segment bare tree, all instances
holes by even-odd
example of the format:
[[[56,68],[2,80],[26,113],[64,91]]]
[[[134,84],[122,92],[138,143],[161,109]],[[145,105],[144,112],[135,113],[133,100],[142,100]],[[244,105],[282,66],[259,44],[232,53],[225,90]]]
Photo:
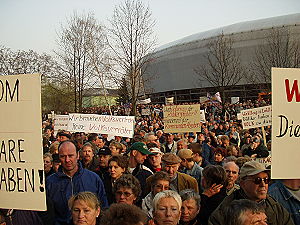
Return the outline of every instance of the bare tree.
[[[58,34],[58,45],[59,49],[55,52],[59,59],[61,68],[60,81],[68,84],[67,86],[72,90],[74,101],[74,111],[77,112],[82,110],[83,93],[86,90],[97,85],[97,75],[95,71],[95,64],[102,53],[100,49],[105,41],[104,31],[103,26],[99,24],[91,13],[79,15],[74,13],[67,22],[67,25],[62,27],[62,32]]]
[[[240,59],[239,54],[233,47],[234,42],[230,37],[226,37],[223,33],[217,37],[210,42],[207,47],[209,52],[204,56],[204,60],[205,60],[201,66],[195,68],[194,71],[198,74],[200,78],[200,82],[206,81],[210,83],[214,87],[218,88],[220,92],[224,103],[225,101],[225,88],[235,85],[240,81],[245,74],[245,70],[241,63]]]
[[[112,58],[113,64],[112,77],[118,85],[122,84],[122,79],[125,75],[125,78],[128,83],[129,92],[132,105],[132,114],[136,115],[136,105],[138,97],[144,89],[143,86],[143,78],[147,65],[151,60],[151,53],[155,45],[156,41],[155,37],[153,35],[153,29],[155,22],[152,18],[152,14],[148,6],[144,6],[141,0],[125,0],[123,3],[115,7],[113,15],[110,21],[110,28],[108,31],[109,39],[109,45],[112,51]]]
[[[40,73],[42,76],[42,80],[44,83],[46,79],[53,76],[56,70],[56,62],[52,56],[44,53],[40,54],[32,50],[25,51],[23,50],[13,51],[10,49],[0,45],[0,75],[6,75],[25,74]]]
[[[256,50],[253,62],[251,66],[251,78],[250,82],[257,83],[271,83],[271,67],[288,68],[298,68],[300,65],[300,43],[298,39],[292,39],[290,31],[288,28],[281,28],[279,29],[273,29],[268,33],[266,38],[262,43]]]

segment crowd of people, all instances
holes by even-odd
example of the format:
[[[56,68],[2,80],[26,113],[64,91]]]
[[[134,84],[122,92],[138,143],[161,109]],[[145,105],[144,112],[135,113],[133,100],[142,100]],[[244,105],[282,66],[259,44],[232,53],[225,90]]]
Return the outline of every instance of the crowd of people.
[[[146,106],[150,109],[150,115],[143,115],[136,119],[134,138],[114,136],[110,141],[107,134],[103,134],[59,131],[55,136],[52,121],[48,120],[43,122],[43,137],[44,169],[46,178],[47,212],[41,212],[18,210],[1,210],[2,218],[6,219],[6,224],[18,224],[18,212],[22,216],[23,224],[35,224],[76,225],[83,224],[94,225],[98,224],[139,225],[145,224],[152,225],[207,225],[241,225],[260,224],[285,225],[300,224],[300,179],[274,181],[270,180],[270,169],[256,159],[268,157],[271,151],[271,127],[265,127],[265,139],[260,128],[244,130],[235,115],[242,110],[268,104],[266,102],[248,102],[226,106],[227,116],[223,118],[222,109],[214,104],[202,104],[201,108],[205,110],[207,122],[202,124],[201,131],[186,133],[164,133],[162,106],[158,105]],[[86,111],[91,113],[108,112],[107,108],[102,110],[94,108]],[[121,116],[126,111],[120,107],[113,110]],[[142,110],[145,106],[139,106],[138,110],[142,115]]]

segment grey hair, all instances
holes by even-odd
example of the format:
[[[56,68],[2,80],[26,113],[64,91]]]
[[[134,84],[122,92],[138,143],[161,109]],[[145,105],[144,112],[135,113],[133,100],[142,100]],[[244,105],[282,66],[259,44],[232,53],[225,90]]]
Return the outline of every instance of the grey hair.
[[[172,190],[166,190],[161,192],[160,192],[156,194],[153,200],[153,205],[154,213],[157,209],[157,208],[159,201],[163,198],[173,198],[177,203],[180,211],[182,205],[182,201],[180,195],[176,192]]]
[[[265,211],[263,207],[259,205],[254,201],[253,201],[246,199],[241,199],[239,200],[235,200],[230,203],[225,209],[225,217],[226,225],[230,225],[243,224],[243,223],[245,219],[245,213],[248,211],[252,213],[253,214],[265,213]]]
[[[179,194],[182,200],[182,202],[187,200],[194,199],[196,202],[196,206],[197,204],[198,209],[200,209],[201,198],[199,194],[197,193],[192,189],[184,189],[186,190],[182,190]]]
[[[53,158],[51,153],[48,152],[43,155],[43,159],[44,159],[48,157],[49,157],[51,162],[53,161]]]

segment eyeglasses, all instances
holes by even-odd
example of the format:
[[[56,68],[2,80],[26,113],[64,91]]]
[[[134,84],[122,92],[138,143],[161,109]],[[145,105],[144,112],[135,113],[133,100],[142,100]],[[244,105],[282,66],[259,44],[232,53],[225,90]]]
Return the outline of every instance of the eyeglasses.
[[[116,191],[116,193],[115,194],[120,196],[124,195],[126,198],[130,197],[133,193],[128,192]]]
[[[263,181],[265,184],[269,184],[270,180],[271,179],[267,177],[265,178],[256,177],[255,179],[248,179],[246,180],[250,180],[254,183],[258,185],[262,183]]]

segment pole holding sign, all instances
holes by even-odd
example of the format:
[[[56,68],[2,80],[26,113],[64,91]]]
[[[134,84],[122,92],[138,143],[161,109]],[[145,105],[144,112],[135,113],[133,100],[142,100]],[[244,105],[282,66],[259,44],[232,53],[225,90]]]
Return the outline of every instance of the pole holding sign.
[[[42,121],[41,116],[41,77],[37,74],[31,75],[22,75],[0,76],[0,144],[0,178],[0,208],[36,210],[46,210],[45,191],[45,180],[43,166],[42,137],[41,128]]]

